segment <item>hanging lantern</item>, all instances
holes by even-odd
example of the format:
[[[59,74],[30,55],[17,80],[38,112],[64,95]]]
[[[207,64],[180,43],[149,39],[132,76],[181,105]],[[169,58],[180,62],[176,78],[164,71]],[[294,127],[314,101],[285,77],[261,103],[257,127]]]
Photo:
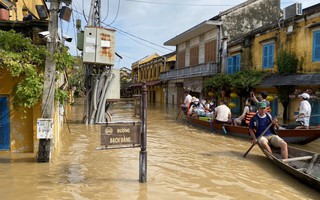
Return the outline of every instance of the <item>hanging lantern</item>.
[[[272,102],[274,100],[274,96],[270,95],[269,94],[266,98],[267,101]]]
[[[230,92],[230,97],[234,99],[234,98],[238,97],[238,94],[236,92],[232,92],[231,94]]]
[[[229,108],[232,109],[236,107],[236,104],[234,102],[230,102],[228,105]]]
[[[214,96],[214,92],[210,91],[209,93],[208,91],[208,96],[213,97]]]

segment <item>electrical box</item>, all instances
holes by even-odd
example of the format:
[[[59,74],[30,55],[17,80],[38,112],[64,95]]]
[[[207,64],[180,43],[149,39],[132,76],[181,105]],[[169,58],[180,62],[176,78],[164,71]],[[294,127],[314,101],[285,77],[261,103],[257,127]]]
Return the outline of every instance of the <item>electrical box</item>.
[[[37,139],[52,139],[53,137],[53,119],[49,118],[39,118],[37,121]]]
[[[84,63],[90,63],[101,64],[105,65],[112,66],[114,65],[115,55],[115,30],[111,29],[92,27],[85,27],[84,34],[83,60]]]
[[[77,49],[81,51],[83,50],[84,42],[84,31],[80,31],[82,32],[77,33]]]
[[[120,98],[120,69],[111,68],[112,78],[109,85],[107,89],[107,93],[106,96],[107,100],[119,100]]]

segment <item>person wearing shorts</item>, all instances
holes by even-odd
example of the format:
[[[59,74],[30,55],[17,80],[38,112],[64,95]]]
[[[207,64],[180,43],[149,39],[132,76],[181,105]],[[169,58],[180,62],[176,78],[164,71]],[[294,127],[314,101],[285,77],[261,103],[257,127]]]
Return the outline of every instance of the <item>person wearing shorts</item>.
[[[275,124],[277,121],[277,119],[272,119],[271,115],[266,111],[266,107],[267,107],[265,102],[258,102],[257,105],[258,109],[258,113],[253,117],[251,119],[249,125],[249,131],[251,138],[252,136],[252,141],[255,145],[258,142],[260,145],[269,152],[272,153],[272,151],[269,145],[273,145],[273,146],[281,148],[281,155],[283,159],[289,158],[288,157],[288,152],[287,143],[275,133],[273,126],[272,126],[267,130],[263,136],[259,138],[259,135],[260,136],[270,124],[271,123]],[[259,141],[257,139],[258,137]]]

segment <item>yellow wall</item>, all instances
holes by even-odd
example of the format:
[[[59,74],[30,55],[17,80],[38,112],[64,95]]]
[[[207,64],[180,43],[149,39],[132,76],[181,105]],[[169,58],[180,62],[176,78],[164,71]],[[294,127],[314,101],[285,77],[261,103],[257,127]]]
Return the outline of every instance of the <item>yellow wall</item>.
[[[34,109],[17,110],[13,108],[13,97],[12,95],[13,89],[18,80],[17,78],[13,78],[5,69],[0,68],[0,82],[5,84],[1,84],[0,89],[0,95],[9,96],[10,110],[10,144],[11,152],[33,152],[34,146]]]
[[[309,73],[320,72],[320,62],[312,62],[312,53],[313,35],[313,31],[320,30],[320,26],[313,28],[308,28],[308,26],[316,22],[320,22],[320,16],[317,17],[306,21],[302,19],[294,24],[292,23],[293,28],[293,32],[288,33],[288,27],[284,27],[280,29],[272,30],[267,33],[263,33],[256,35],[254,40],[252,49],[253,65],[257,70],[262,70],[262,42],[269,39],[274,41],[275,47],[275,53],[274,57],[276,60],[276,54],[281,48],[285,48],[292,51],[296,53],[297,57],[302,63],[302,69],[297,72],[304,73]],[[276,63],[271,71],[276,73],[277,69]]]
[[[262,34],[260,35],[255,37],[252,49],[252,60],[253,68],[255,68],[257,70],[262,70],[262,52],[263,42],[268,40],[271,39],[270,41],[274,41],[275,47],[275,53],[274,58],[276,58],[276,51],[278,47],[276,40],[272,40],[271,38],[275,38],[277,34],[277,32],[268,32],[270,33]],[[275,72],[276,68],[277,70],[276,63],[273,68],[269,69],[267,69],[271,72]]]
[[[22,8],[25,7],[33,14],[33,16],[37,18],[38,19],[40,19],[38,13],[36,9],[36,5],[44,5],[46,9],[47,16],[49,16],[45,2],[42,0],[21,0],[16,2],[16,8],[17,6],[16,12],[14,8],[10,11],[10,20],[15,20],[22,21],[23,19],[23,13]],[[0,1],[1,3],[2,1],[0,0]]]
[[[316,28],[311,29],[307,26],[315,22],[319,22],[320,20],[320,16],[317,17],[312,19],[305,22],[304,20],[300,22],[294,26],[294,33],[290,35],[291,34],[287,35],[284,31],[281,35],[281,40],[282,40],[284,44],[287,40],[287,42],[297,55],[298,59],[304,58],[303,67],[302,65],[303,70],[302,71],[303,73],[314,72],[320,72],[320,62],[312,62],[312,53],[313,35],[313,31],[315,30],[319,30],[320,28],[319,26]]]

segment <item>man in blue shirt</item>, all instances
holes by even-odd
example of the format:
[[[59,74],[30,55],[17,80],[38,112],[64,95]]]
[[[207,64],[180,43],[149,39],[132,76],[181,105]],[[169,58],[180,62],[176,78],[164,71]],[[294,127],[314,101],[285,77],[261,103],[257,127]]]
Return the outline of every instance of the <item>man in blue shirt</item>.
[[[270,144],[276,147],[280,147],[281,149],[281,154],[283,159],[284,159],[288,158],[288,154],[287,143],[281,138],[277,135],[276,135],[273,127],[270,127],[265,133],[261,138],[260,136],[259,142],[257,139],[265,130],[270,124],[271,123],[275,124],[277,121],[277,119],[272,119],[271,115],[266,111],[266,107],[267,107],[265,102],[258,102],[257,104],[258,110],[257,114],[253,117],[252,117],[250,121],[249,128],[250,136],[252,137],[252,141],[255,145],[258,142],[261,146],[269,152],[272,153],[272,151],[269,145]]]

